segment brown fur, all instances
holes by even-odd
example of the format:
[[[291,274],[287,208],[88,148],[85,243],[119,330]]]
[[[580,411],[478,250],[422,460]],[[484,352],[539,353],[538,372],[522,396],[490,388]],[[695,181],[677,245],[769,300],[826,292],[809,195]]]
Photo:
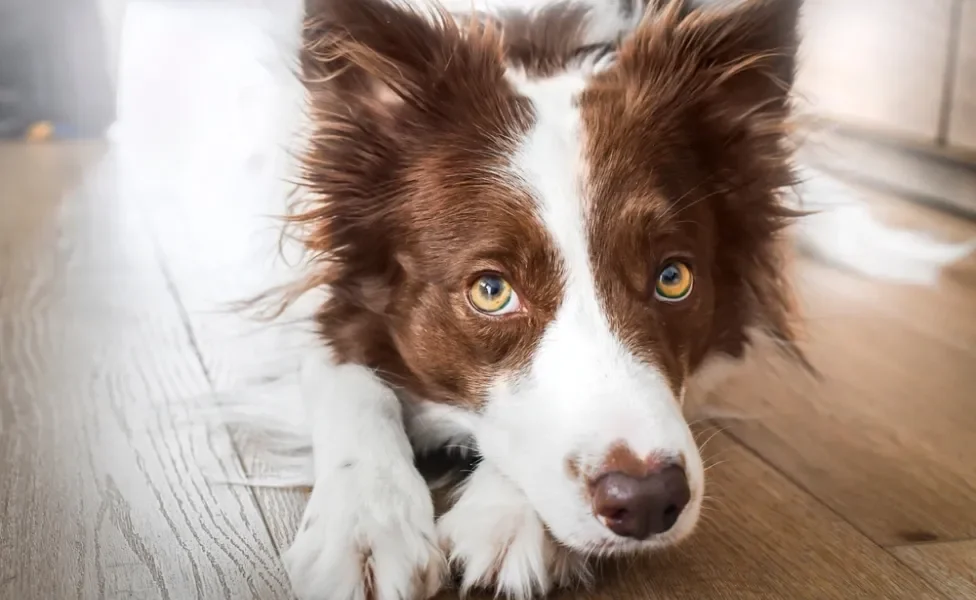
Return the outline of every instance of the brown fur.
[[[333,10],[307,29],[308,47],[303,60],[306,78],[327,83],[311,85],[316,130],[307,164],[308,187],[318,196],[312,209],[298,218],[309,227],[305,245],[320,255],[321,282],[331,286],[333,297],[318,315],[322,331],[342,360],[367,364],[419,396],[450,402],[471,402],[496,369],[517,367],[529,359],[531,344],[553,312],[560,274],[546,234],[530,211],[532,202],[493,173],[532,120],[531,109],[503,79],[501,31],[488,23],[461,29],[443,14],[433,26],[419,16],[369,0],[350,4],[329,3]],[[518,323],[488,322],[468,310],[465,293],[478,271],[501,271],[515,281],[533,281],[540,294],[521,293],[533,316]],[[389,13],[397,16],[396,28],[382,26]],[[374,92],[379,86],[393,92],[381,98]]]
[[[784,280],[780,232],[794,215],[780,204],[779,190],[793,182],[787,137],[788,91],[792,78],[797,2],[762,0],[734,13],[734,19],[716,10],[682,17],[677,2],[653,16],[620,49],[617,66],[596,78],[582,97],[581,106],[591,165],[591,246],[598,283],[617,334],[638,354],[663,366],[677,395],[685,379],[713,351],[740,356],[747,342],[747,327],[759,327],[778,339],[793,340],[789,322],[789,289]],[[664,261],[677,256],[690,263],[695,274],[695,292],[683,303],[652,302],[655,276]]]
[[[513,12],[503,16],[498,20],[504,36],[506,60],[532,76],[544,77],[553,75],[573,67],[579,59],[596,49],[583,45],[583,28],[586,24],[587,14],[585,10],[569,1],[549,5],[531,16]]]
[[[464,28],[442,13],[429,19],[376,0],[311,0],[302,61],[314,130],[304,162],[309,200],[294,220],[313,259],[309,276],[295,292],[328,285],[332,296],[317,314],[321,333],[340,359],[374,367],[391,383],[427,400],[477,405],[489,381],[500,372],[524,369],[545,327],[558,308],[564,282],[558,255],[533,210],[533,200],[496,173],[534,120],[533,109],[504,78],[505,62],[514,62],[538,77],[558,72],[578,59],[581,15],[567,4],[531,19],[474,20]],[[592,178],[588,192],[594,272],[614,330],[638,356],[661,363],[676,391],[709,353],[742,354],[750,327],[759,327],[781,341],[791,342],[789,289],[784,279],[779,232],[793,215],[780,205],[775,191],[791,182],[790,155],[786,142],[787,91],[792,80],[797,0],[753,0],[740,8],[687,14],[676,1],[647,17],[638,32],[620,46],[618,64],[596,77],[580,99]],[[469,310],[464,294],[475,276],[484,271],[502,272],[513,282],[527,310],[521,315],[489,320]],[[687,258],[695,270],[695,292],[688,301],[671,305],[653,301],[653,283],[662,261],[676,254]]]

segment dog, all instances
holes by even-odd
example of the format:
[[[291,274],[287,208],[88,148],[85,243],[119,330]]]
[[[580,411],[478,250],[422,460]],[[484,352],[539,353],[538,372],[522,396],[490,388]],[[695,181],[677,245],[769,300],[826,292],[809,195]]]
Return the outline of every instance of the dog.
[[[589,579],[589,557],[633,554],[675,545],[694,532],[706,486],[701,456],[681,409],[689,388],[706,380],[715,365],[740,359],[756,338],[768,338],[802,364],[788,267],[793,246],[876,277],[920,282],[971,249],[931,242],[883,227],[817,173],[797,166],[790,145],[791,95],[799,37],[800,0],[744,0],[700,8],[677,0],[457,0],[433,4],[395,0],[307,0],[300,56],[310,129],[301,158],[303,199],[290,220],[308,257],[301,280],[284,290],[283,306],[310,295],[316,345],[303,360],[300,385],[312,461],[310,498],[292,546],[282,556],[297,597],[306,600],[414,600],[431,597],[457,572],[462,591],[482,586],[514,600],[523,600]],[[430,488],[416,466],[416,457],[446,447],[477,457],[445,513],[436,518]],[[805,216],[819,204],[837,204],[837,210]]]

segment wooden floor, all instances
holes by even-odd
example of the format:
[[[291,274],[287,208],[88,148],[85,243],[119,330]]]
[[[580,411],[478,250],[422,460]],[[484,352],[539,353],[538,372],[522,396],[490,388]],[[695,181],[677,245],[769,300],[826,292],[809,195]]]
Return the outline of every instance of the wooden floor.
[[[237,471],[232,440],[189,424],[211,392],[249,385],[270,358],[261,334],[244,335],[236,319],[213,311],[213,299],[242,288],[259,245],[236,229],[231,194],[207,207],[192,206],[186,187],[142,173],[137,182],[126,176],[126,162],[96,143],[41,146],[0,145],[0,479],[0,599],[116,598],[288,598],[277,554],[289,541],[301,507],[301,493],[246,490],[210,483],[207,474]],[[804,263],[798,275],[808,321],[809,354],[825,375],[819,383],[775,361],[755,365],[709,405],[729,418],[700,424],[710,476],[705,522],[696,538],[678,550],[607,570],[596,593],[566,598],[838,598],[976,598],[976,261],[971,260],[946,274],[935,290],[870,283],[820,265]],[[974,224],[866,190],[882,213],[954,238],[976,235]]]
[[[299,492],[249,491],[209,482],[207,474],[237,471],[231,439],[191,425],[191,418],[215,391],[249,386],[271,359],[261,334],[242,334],[242,322],[213,310],[213,299],[242,288],[260,245],[237,229],[232,194],[201,209],[183,184],[126,175],[126,162],[99,144],[0,145],[0,482],[0,599],[120,598],[288,598],[286,579],[276,558],[291,536],[303,501]],[[804,263],[798,275],[808,321],[809,354],[825,375],[819,383],[773,360],[746,371],[708,408],[730,417],[700,424],[710,476],[705,522],[696,538],[681,548],[631,564],[611,566],[593,595],[567,594],[566,598],[840,598],[976,598],[976,260],[949,271],[935,289],[907,288],[864,281],[821,265]],[[866,190],[893,222],[911,222],[953,238],[976,235],[976,225]]]
[[[276,338],[214,308],[254,290],[274,249],[273,222],[256,219],[264,199],[281,196],[276,163],[266,152],[275,118],[247,108],[265,106],[275,83],[252,73],[231,93],[222,79],[237,55],[260,46],[248,34],[249,16],[201,12],[194,21],[207,36],[186,36],[187,21],[172,20],[145,1],[139,42],[158,36],[180,84],[160,79],[167,68],[141,69],[128,65],[142,85],[123,89],[124,119],[138,139],[123,136],[123,151],[110,151],[104,144],[0,145],[0,600],[290,598],[278,556],[292,536],[304,499],[299,491],[248,490],[212,481],[241,469],[234,439],[195,424],[216,393],[251,388],[276,373]],[[828,599],[976,599],[976,259],[968,259],[929,290],[875,283],[814,263],[801,263],[798,278],[807,319],[807,350],[824,377],[818,382],[775,360],[757,361],[705,406],[714,418],[697,424],[710,468],[704,524],[688,544],[657,556],[607,567],[596,591],[558,596],[593,600]],[[959,207],[976,197],[976,167],[957,164],[911,170],[912,156],[858,142],[827,161],[872,199],[880,215],[955,239],[976,236],[976,223],[904,201],[903,196]],[[209,111],[187,103],[211,99]]]

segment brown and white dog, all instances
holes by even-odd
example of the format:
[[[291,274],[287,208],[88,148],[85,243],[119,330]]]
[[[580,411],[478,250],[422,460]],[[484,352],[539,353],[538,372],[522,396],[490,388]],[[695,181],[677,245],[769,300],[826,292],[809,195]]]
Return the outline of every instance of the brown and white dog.
[[[633,0],[462,0],[435,5],[387,0],[308,0],[301,61],[312,129],[302,163],[307,199],[293,220],[311,257],[305,279],[291,292],[326,291],[314,312],[320,348],[304,361],[302,387],[314,461],[313,490],[297,537],[283,558],[299,598],[330,600],[413,600],[431,596],[445,584],[449,563],[459,572],[464,589],[480,585],[519,600],[586,577],[586,556],[641,552],[674,544],[693,532],[706,488],[702,460],[681,408],[686,391],[712,359],[742,356],[754,335],[769,336],[789,350],[795,336],[785,248],[797,206],[791,195],[798,177],[789,146],[790,91],[798,42],[799,0],[746,0],[698,10],[677,2]],[[430,490],[414,464],[415,453],[447,446],[476,449],[480,459],[447,512],[436,521]],[[800,227],[801,242],[830,259],[861,255],[843,244],[870,231],[894,241],[859,208]],[[921,279],[965,250],[908,238],[892,247],[918,259],[853,260],[856,269],[893,278]],[[835,192],[828,190],[812,200],[831,203]]]

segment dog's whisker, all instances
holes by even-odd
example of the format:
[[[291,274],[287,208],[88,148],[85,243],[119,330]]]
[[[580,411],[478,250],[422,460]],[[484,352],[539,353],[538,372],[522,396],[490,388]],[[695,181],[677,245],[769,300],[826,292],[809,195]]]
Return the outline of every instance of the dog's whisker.
[[[707,473],[708,471],[713,469],[718,466],[722,465],[728,462],[729,461],[718,461],[718,462],[706,465],[703,469],[703,471]]]
[[[723,426],[725,427],[720,427],[705,440],[699,447],[699,452],[703,454],[707,448],[708,444],[720,434],[728,430],[728,426]]]

